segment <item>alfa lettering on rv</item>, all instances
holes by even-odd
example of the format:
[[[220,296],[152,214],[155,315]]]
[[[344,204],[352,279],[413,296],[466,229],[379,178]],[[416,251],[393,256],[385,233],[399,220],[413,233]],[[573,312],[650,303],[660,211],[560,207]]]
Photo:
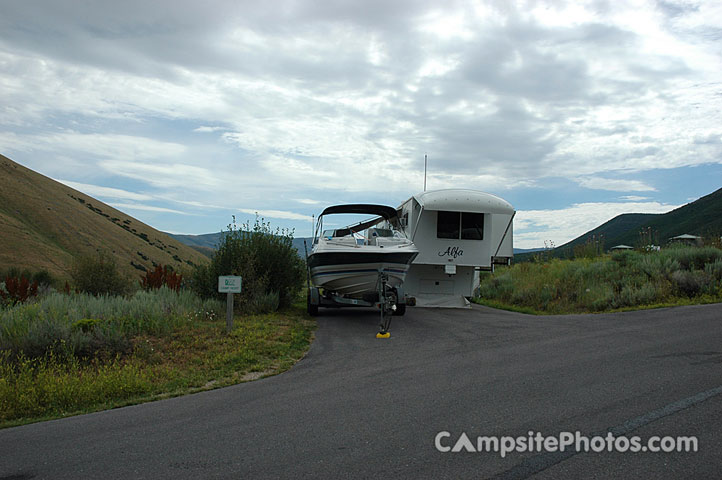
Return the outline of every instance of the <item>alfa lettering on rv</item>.
[[[460,248],[455,246],[453,247],[449,246],[444,252],[440,251],[438,252],[438,256],[442,257],[447,256],[454,259],[463,255],[463,250]]]

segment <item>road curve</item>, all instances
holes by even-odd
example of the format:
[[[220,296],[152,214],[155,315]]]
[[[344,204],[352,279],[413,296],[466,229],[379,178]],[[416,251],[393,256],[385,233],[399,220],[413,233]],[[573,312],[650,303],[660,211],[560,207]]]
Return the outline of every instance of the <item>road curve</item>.
[[[306,358],[282,375],[204,393],[0,431],[0,479],[63,478],[476,478],[718,478],[722,466],[722,304],[610,314],[557,316],[531,316],[475,306],[472,310],[410,309],[405,317],[393,321],[391,339],[375,339],[377,316],[372,310],[323,310],[316,338]],[[551,435],[562,432],[600,433],[613,429],[631,436],[695,435],[699,441],[698,453],[511,453],[502,458],[496,453],[440,453],[433,443],[438,432],[449,431],[449,445],[464,432],[470,437],[497,435],[524,436],[530,431]]]

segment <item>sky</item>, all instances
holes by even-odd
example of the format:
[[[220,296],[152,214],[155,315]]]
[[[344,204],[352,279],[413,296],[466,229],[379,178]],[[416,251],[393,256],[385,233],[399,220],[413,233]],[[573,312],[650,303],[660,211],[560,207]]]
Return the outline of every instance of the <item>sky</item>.
[[[19,163],[99,199],[162,231],[191,234],[219,232],[235,218],[240,224],[258,214],[277,227],[295,229],[295,236],[311,236],[312,216],[331,204],[378,203],[396,206],[424,189],[424,155],[428,156],[427,189],[466,188],[493,193],[515,207],[514,247],[529,248],[563,244],[623,212],[664,213],[722,187],[722,1],[474,1],[343,0],[206,1],[4,1],[0,2],[0,152]]]

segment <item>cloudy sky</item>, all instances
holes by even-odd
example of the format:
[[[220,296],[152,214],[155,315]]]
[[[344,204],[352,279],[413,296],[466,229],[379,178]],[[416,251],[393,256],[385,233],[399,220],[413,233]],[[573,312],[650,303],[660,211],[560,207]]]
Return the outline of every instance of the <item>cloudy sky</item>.
[[[28,167],[100,199],[163,231],[194,234],[218,232],[236,215],[241,222],[258,212],[275,226],[295,228],[297,237],[310,235],[312,214],[333,203],[365,202],[396,205],[423,189],[424,154],[429,156],[428,188],[470,188],[495,193],[516,207],[515,247],[527,248],[564,243],[622,212],[665,212],[718,189],[722,181],[722,3],[717,1],[525,1],[435,2],[398,0],[330,1],[90,1],[7,1],[0,2],[0,153]]]

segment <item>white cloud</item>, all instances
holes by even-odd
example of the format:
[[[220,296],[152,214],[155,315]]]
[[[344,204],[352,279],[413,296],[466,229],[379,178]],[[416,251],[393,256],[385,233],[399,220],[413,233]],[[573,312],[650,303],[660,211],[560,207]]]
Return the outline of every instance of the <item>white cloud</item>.
[[[150,138],[137,136],[112,134],[86,134],[70,131],[61,133],[25,134],[4,133],[0,135],[0,139],[13,150],[29,152],[48,152],[53,153],[59,151],[72,152],[76,154],[80,153],[98,158],[146,160],[155,160],[165,158],[171,158],[181,155],[186,151],[187,147],[178,143],[161,141]]]
[[[192,215],[191,213],[185,212],[179,210],[171,209],[163,207],[133,203],[110,203],[108,204],[117,209],[122,211],[127,210],[135,210],[157,212],[177,214],[184,215]]]
[[[140,201],[152,200],[153,196],[128,191],[116,188],[74,182],[66,180],[56,179],[59,182],[93,197],[104,198],[122,199]]]
[[[649,198],[649,197],[633,195],[626,195],[628,196],[623,196],[619,197],[620,200],[632,202],[638,202],[646,200],[650,199]]]
[[[628,202],[624,203],[608,202],[574,204],[569,208],[542,210],[521,210],[517,212],[514,221],[514,246],[520,248],[536,248],[544,246],[544,242],[552,241],[555,246],[559,246],[593,229],[619,215],[625,213],[665,213],[681,206],[677,205],[662,204],[657,202]]]
[[[116,175],[135,179],[161,188],[183,188],[194,189],[201,188],[205,189],[221,183],[222,172],[216,174],[205,168],[191,165],[176,163],[158,163],[154,164],[119,160],[108,160],[99,162],[100,167]]]
[[[655,188],[646,184],[642,181],[636,180],[612,179],[599,177],[584,177],[577,179],[578,183],[583,187],[591,189],[600,190],[619,191],[623,192],[632,191],[655,191]]]
[[[311,222],[313,217],[304,215],[288,211],[272,210],[261,209],[257,210],[253,209],[238,209],[240,212],[253,215],[258,214],[260,217],[269,218],[306,221]]]
[[[202,133],[211,133],[219,131],[224,131],[228,129],[225,129],[227,128],[215,126],[217,127],[207,126],[201,126],[193,130],[193,132]]]

